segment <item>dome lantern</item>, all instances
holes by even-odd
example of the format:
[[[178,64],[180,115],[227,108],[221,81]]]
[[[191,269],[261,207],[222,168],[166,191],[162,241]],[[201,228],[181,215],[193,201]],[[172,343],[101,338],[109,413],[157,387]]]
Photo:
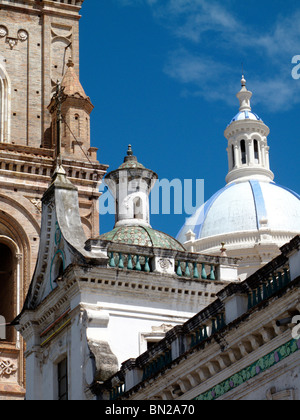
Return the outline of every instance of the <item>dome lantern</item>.
[[[274,180],[274,175],[270,169],[269,152],[268,142],[267,138],[270,132],[269,128],[264,123],[252,110],[250,101],[252,97],[252,92],[247,89],[244,75],[241,81],[242,86],[241,90],[237,94],[240,104],[239,112],[231,121],[226,129],[224,134],[228,142],[228,152],[229,172],[226,178],[227,183],[244,181],[253,179],[257,179],[268,182]]]

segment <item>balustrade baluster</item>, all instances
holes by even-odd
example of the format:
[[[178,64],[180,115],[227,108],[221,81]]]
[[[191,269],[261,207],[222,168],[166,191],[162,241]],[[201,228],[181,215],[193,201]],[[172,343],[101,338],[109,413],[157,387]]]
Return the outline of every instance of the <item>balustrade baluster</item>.
[[[124,269],[124,262],[122,253],[119,253],[119,263],[118,267],[121,269]]]
[[[197,263],[194,263],[193,276],[194,279],[199,279],[200,277],[198,269],[198,267]]]
[[[133,268],[133,265],[131,253],[130,255],[129,253],[128,258],[127,269],[130,270],[134,269]]]
[[[205,279],[206,281],[207,277],[206,271],[205,267],[205,264],[203,262],[202,267],[202,271],[201,275],[202,279]]]
[[[185,276],[186,277],[190,277],[191,275],[189,267],[189,263],[187,262],[186,261]]]
[[[151,271],[150,268],[149,261],[149,257],[145,257],[145,272],[149,273]]]
[[[141,265],[140,262],[140,257],[138,254],[136,257],[136,263],[135,270],[138,271],[142,271]]]
[[[113,268],[117,267],[116,266],[114,257],[114,253],[112,252],[111,251],[110,257],[109,266]]]
[[[182,277],[182,273],[181,264],[179,260],[178,262],[177,275],[181,277]]]
[[[211,265],[210,278],[210,280],[215,281],[215,278],[214,267],[215,266]]]

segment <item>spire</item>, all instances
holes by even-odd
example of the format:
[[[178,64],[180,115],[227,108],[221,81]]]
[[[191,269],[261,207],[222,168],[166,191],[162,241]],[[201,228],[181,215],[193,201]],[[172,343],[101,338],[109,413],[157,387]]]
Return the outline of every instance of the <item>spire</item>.
[[[251,113],[251,108],[250,101],[252,97],[252,92],[248,91],[246,85],[246,80],[243,74],[242,76],[241,85],[242,87],[240,91],[237,95],[238,98],[240,102],[240,112],[246,111],[250,111]]]
[[[85,92],[81,84],[78,76],[75,70],[74,65],[72,58],[69,58],[69,60],[67,64],[67,69],[63,78],[61,84],[65,89],[65,94],[69,96],[73,96],[78,95],[83,98],[88,100],[88,97]]]
[[[57,155],[60,159],[67,156],[82,160],[90,160],[91,155],[90,138],[90,115],[94,107],[85,92],[81,84],[72,59],[70,58],[67,64],[67,68],[61,83],[57,83],[56,91],[48,107],[49,112],[52,114],[52,124],[57,126],[52,140],[52,144],[57,146]]]

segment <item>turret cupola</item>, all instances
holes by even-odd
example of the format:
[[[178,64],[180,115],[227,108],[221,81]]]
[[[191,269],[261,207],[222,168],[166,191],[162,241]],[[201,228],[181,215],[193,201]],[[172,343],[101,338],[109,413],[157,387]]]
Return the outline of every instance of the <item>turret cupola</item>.
[[[101,235],[99,239],[115,243],[130,244],[154,248],[169,249],[183,252],[186,248],[169,235],[152,228],[150,224],[149,195],[154,185],[158,178],[157,174],[150,169],[146,169],[142,164],[138,162],[137,157],[133,155],[132,148],[130,144],[123,163],[118,169],[107,174],[105,181],[109,188],[115,200],[116,214],[116,221],[114,229],[110,232]]]
[[[228,141],[228,149],[229,171],[226,179],[227,183],[236,182],[254,179],[268,182],[274,180],[274,175],[270,169],[269,154],[269,148],[267,140],[270,130],[264,123],[259,116],[252,111],[251,104],[252,92],[247,89],[245,77],[242,76],[241,84],[242,88],[237,94],[240,104],[239,112],[231,121],[225,132],[225,136]]]
[[[122,165],[116,170],[108,174],[105,179],[105,183],[107,184],[115,199],[116,207],[116,227],[123,226],[143,226],[150,227],[149,204],[149,195],[154,184],[158,178],[156,173],[149,169],[146,169],[142,164],[138,162],[137,157],[133,155],[132,147],[129,144],[127,154]]]

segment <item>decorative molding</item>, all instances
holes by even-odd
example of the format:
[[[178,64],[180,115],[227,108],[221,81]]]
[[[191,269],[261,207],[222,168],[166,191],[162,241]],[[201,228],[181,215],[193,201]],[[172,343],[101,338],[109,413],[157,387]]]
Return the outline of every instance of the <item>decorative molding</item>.
[[[69,309],[57,319],[40,334],[40,338],[43,340],[41,344],[41,347],[43,347],[51,341],[63,330],[71,323],[71,320],[69,315],[70,313],[70,309]]]
[[[3,25],[0,25],[0,37],[2,38],[6,36],[7,36],[8,32],[7,28]]]
[[[27,31],[24,29],[22,29],[18,30],[17,37],[12,37],[8,36],[9,34],[9,32],[6,26],[2,25],[0,25],[0,38],[5,38],[5,43],[9,45],[11,50],[18,44],[18,41],[24,42],[28,40],[29,35]]]
[[[165,272],[167,272],[171,265],[173,267],[172,261],[168,259],[164,259],[162,258],[158,260],[158,264],[159,264],[161,269]]]
[[[243,384],[247,381],[259,375],[293,354],[300,350],[300,340],[297,341],[293,339],[287,343],[279,347],[279,348],[264,356],[251,365],[240,371],[231,377],[217,385],[208,391],[195,398],[194,400],[199,400],[204,401],[215,400],[219,398]]]
[[[23,29],[20,29],[18,32],[18,38],[21,42],[25,42],[28,38],[28,36],[29,36],[27,31]]]

